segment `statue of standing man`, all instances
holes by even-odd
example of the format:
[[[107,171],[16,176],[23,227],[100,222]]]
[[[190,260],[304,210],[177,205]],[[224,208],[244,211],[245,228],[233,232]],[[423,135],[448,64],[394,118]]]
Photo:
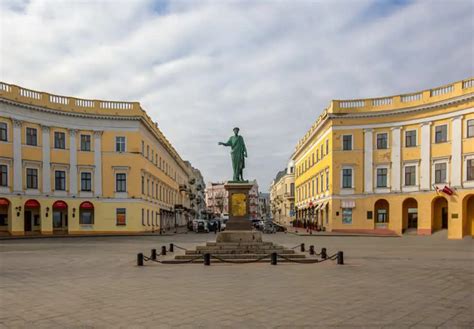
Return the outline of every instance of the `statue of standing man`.
[[[243,170],[245,167],[245,157],[247,157],[247,152],[243,137],[238,135],[240,129],[236,126],[233,130],[235,135],[229,138],[228,142],[224,143],[225,142],[219,142],[218,145],[231,146],[231,154],[233,170],[233,181],[244,181],[243,176]]]

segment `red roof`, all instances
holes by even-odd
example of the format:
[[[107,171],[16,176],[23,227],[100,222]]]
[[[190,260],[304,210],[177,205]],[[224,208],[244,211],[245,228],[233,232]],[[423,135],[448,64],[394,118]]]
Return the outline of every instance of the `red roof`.
[[[94,209],[94,207],[92,203],[87,201],[86,201],[82,203],[81,202],[80,209]]]
[[[25,201],[25,207],[32,208],[39,208],[40,206],[39,202],[36,200],[32,199]]]
[[[68,207],[67,203],[61,200],[56,201],[53,205],[53,209],[67,209]]]
[[[9,201],[8,200],[4,198],[0,198],[0,206],[7,206],[9,205]]]

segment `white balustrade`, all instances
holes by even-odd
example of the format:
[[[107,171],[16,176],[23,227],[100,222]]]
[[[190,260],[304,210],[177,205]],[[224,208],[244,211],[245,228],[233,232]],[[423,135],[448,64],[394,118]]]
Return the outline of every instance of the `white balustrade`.
[[[20,95],[24,97],[36,99],[41,99],[41,94],[38,92],[22,88],[20,88]]]
[[[379,106],[388,105],[392,104],[393,101],[391,97],[386,97],[388,98],[384,98],[374,99],[372,101],[372,105],[375,106]]]
[[[69,99],[66,97],[58,96],[54,95],[50,95],[50,102],[53,103],[61,104],[66,105],[69,103]]]
[[[100,102],[100,106],[101,108],[110,109],[132,109],[133,106],[132,103],[120,102]]]
[[[356,100],[352,101],[342,101],[339,103],[339,107],[342,108],[353,108],[364,107],[365,105],[365,101],[363,100]]]
[[[83,107],[94,107],[94,102],[93,100],[77,99],[76,98],[75,104],[76,106]]]
[[[422,96],[421,92],[416,94],[402,95],[401,96],[401,102],[412,102],[414,101],[421,100]]]
[[[463,89],[467,88],[471,88],[474,87],[474,79],[470,79],[470,80],[463,81],[462,89],[463,87]]]
[[[436,96],[448,93],[450,93],[453,91],[454,87],[453,85],[449,85],[449,86],[442,87],[434,89],[431,90],[430,93],[431,96]]]
[[[7,84],[3,83],[0,83],[0,89],[1,91],[10,92],[11,90],[11,86]]]

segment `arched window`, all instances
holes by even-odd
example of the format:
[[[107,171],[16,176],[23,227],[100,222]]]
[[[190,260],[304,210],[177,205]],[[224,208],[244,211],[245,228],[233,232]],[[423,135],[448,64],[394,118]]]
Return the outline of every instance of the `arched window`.
[[[94,207],[92,203],[87,201],[84,202],[80,204],[80,212],[79,223],[82,224],[94,224]]]

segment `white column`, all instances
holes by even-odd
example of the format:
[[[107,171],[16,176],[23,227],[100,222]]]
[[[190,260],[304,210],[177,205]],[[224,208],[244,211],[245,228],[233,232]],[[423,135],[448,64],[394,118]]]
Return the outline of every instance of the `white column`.
[[[50,127],[46,126],[41,126],[42,130],[42,156],[43,160],[42,171],[42,184],[43,190],[42,188],[43,193],[47,193],[51,192],[51,183],[50,152]]]
[[[390,169],[391,175],[391,180],[390,184],[392,191],[401,191],[401,178],[400,180],[401,174],[401,127],[393,127],[391,130],[391,171]]]
[[[77,144],[76,140],[77,130],[73,129],[69,129],[70,140],[69,147],[70,151],[70,155],[69,186],[69,192],[72,196],[77,194],[77,180],[78,182],[77,175]]]
[[[462,158],[461,160],[462,152],[462,116],[459,116],[452,119],[452,123],[451,127],[452,131],[451,136],[452,142],[452,153],[450,169],[451,171],[451,185],[454,187],[460,187],[462,179],[461,178]]]
[[[373,193],[373,134],[372,129],[365,129],[364,132],[364,175],[365,193]]]
[[[430,185],[431,178],[431,164],[430,166],[431,158],[431,122],[427,123],[423,123],[421,126],[421,153],[420,176],[420,190],[431,190],[431,183]]]
[[[101,131],[95,131],[94,134],[94,162],[95,166],[94,179],[94,188],[95,196],[100,196],[102,193],[102,164],[101,160],[102,156],[101,151],[101,137],[103,132]]]
[[[21,130],[22,125],[22,121],[14,119],[13,122],[13,192],[22,192],[22,179],[23,175],[22,170],[22,146],[21,141],[22,137]]]

